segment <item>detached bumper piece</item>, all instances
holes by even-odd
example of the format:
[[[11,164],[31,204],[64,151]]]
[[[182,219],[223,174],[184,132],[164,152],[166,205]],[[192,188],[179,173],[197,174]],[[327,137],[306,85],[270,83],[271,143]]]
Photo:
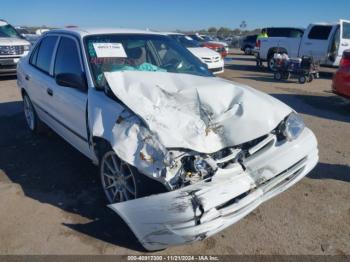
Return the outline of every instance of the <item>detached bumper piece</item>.
[[[148,250],[159,250],[171,246],[185,244],[204,239],[213,235],[238,221],[248,214],[265,201],[286,190],[305,176],[317,164],[318,158],[317,142],[311,131],[305,129],[301,136],[295,141],[287,142],[283,145],[278,144],[268,149],[262,154],[258,154],[248,162],[249,167],[245,170],[238,164],[225,169],[219,169],[212,178],[174,191],[110,205],[109,207],[120,215],[132,230],[142,245]],[[265,169],[271,171],[266,173]]]

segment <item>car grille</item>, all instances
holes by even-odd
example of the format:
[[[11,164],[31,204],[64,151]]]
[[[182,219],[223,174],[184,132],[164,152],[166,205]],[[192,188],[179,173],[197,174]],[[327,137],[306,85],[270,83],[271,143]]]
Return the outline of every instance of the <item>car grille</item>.
[[[270,148],[275,144],[276,140],[276,135],[272,134],[268,134],[270,135],[265,135],[258,138],[242,144],[232,148],[226,148],[219,151],[215,153],[211,154],[211,156],[218,164],[219,168],[225,168],[226,165],[230,164],[233,160],[242,159],[247,159],[251,157],[255,156],[264,152]]]
[[[22,55],[24,52],[24,46],[22,45],[20,46],[0,46],[0,55]]]
[[[200,58],[204,61],[202,62],[209,63],[215,63],[220,61],[220,56],[217,56],[213,57],[209,58],[211,57],[204,57]]]

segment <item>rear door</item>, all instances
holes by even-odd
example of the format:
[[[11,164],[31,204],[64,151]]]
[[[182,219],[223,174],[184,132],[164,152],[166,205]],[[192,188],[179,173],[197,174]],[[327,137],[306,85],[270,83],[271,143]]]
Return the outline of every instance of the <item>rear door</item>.
[[[327,64],[330,43],[336,27],[332,25],[323,25],[317,24],[315,25],[310,25],[308,29],[305,33],[301,43],[299,55],[302,56],[307,55],[305,56],[310,56],[314,58],[314,60],[318,61],[322,64]]]
[[[26,82],[27,90],[30,98],[33,103],[37,113],[42,120],[49,125],[52,120],[45,112],[47,112],[49,103],[47,91],[53,80],[53,77],[51,72],[51,68],[53,60],[53,54],[58,40],[58,36],[51,35],[43,38],[41,40],[35,47],[29,59],[29,64],[26,69],[24,77]]]

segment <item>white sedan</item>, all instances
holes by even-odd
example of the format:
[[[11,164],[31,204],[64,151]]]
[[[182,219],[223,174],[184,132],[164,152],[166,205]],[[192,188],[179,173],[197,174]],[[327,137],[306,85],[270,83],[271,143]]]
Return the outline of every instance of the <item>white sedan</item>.
[[[202,46],[196,41],[189,36],[183,34],[177,33],[164,33],[175,40],[185,47],[202,62],[205,63],[210,71],[215,74],[223,73],[224,71],[224,59],[222,58],[220,53],[216,52],[211,49]]]
[[[142,245],[150,251],[205,239],[243,218],[263,202],[291,187],[312,170],[318,161],[317,141],[312,131],[305,126],[300,116],[288,106],[268,95],[237,83],[214,77],[203,64],[185,48],[165,35],[153,32],[121,29],[75,29],[51,30],[38,41],[28,56],[20,61],[18,68],[18,85],[23,97],[25,118],[31,131],[38,132],[45,123],[98,166],[103,190],[111,208],[123,218],[133,231]]]

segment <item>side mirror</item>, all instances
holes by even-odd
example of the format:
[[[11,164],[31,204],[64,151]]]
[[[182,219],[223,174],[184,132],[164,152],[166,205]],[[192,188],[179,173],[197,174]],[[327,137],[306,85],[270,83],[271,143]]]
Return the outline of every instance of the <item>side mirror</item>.
[[[79,75],[79,74],[66,73],[62,73],[57,75],[56,76],[56,82],[58,85],[68,87],[80,89],[80,90],[84,91],[88,88],[87,87],[86,79],[83,73]]]

